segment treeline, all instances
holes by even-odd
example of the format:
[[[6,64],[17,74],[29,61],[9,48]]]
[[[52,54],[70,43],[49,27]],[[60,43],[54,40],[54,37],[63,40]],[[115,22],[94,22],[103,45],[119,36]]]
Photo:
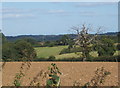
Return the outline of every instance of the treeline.
[[[19,36],[6,36],[6,39],[9,41],[15,41],[19,39],[26,38],[31,38],[37,41],[37,42],[41,42],[52,41],[60,40],[62,36],[63,37],[65,35],[21,35]],[[116,38],[119,32],[107,32],[109,33],[99,34],[100,35],[104,35],[110,37],[116,41],[117,41]],[[75,34],[65,34],[67,35],[71,38],[75,38],[78,36]],[[92,35],[92,34],[91,33],[91,35]]]
[[[21,35],[19,36],[6,36],[6,39],[9,41],[15,41],[19,39],[26,38],[31,38],[37,41],[38,42],[42,42],[51,41],[55,41],[61,39],[62,36],[65,36],[63,35]],[[75,38],[76,36],[76,34],[65,34],[68,35],[72,38]]]
[[[75,34],[73,38],[73,35],[66,34],[64,35],[63,35],[59,38],[56,40],[52,39],[54,40],[44,41],[38,41],[33,38],[29,37],[26,37],[20,38],[14,41],[10,41],[10,42],[14,42],[18,40],[24,40],[30,43],[35,47],[51,47],[65,45],[69,45],[69,48],[72,47],[73,43],[74,45],[74,40],[77,36],[75,38]],[[111,36],[105,35],[98,35],[98,37],[96,38],[101,39],[105,37],[109,39],[113,40],[114,43],[118,43],[118,36],[117,35],[113,36],[109,35]],[[9,41],[8,38],[7,40]]]

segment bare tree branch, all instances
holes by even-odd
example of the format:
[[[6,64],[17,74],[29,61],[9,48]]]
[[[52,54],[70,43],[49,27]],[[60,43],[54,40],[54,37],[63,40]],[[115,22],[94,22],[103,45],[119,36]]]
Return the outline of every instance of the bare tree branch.
[[[97,33],[93,35],[91,35],[88,33],[90,29],[90,28],[85,26],[85,24],[83,24],[81,28],[79,27],[75,27],[75,26],[71,28],[76,31],[77,35],[77,38],[75,40],[75,46],[78,45],[81,47],[82,47],[83,60],[84,62],[89,55],[90,50],[89,49],[90,44],[94,41],[95,41],[95,39],[97,36],[101,31],[101,27],[100,26],[97,30]]]

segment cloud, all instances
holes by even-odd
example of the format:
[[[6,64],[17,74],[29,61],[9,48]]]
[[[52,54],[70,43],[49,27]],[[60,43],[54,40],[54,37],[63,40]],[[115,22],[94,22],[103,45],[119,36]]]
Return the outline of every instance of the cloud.
[[[67,13],[63,10],[49,10],[48,13],[52,14],[56,14]]]
[[[34,17],[34,14],[33,14],[31,9],[25,9],[11,8],[2,8],[1,10],[0,8],[0,13],[2,13],[2,17],[3,19],[12,18],[29,18],[27,17],[31,18],[29,17]]]
[[[34,15],[32,14],[3,14],[2,17],[3,19],[10,18],[23,18],[34,17]]]
[[[30,18],[37,17],[39,13],[40,14],[42,15],[49,14],[56,14],[54,15],[59,14],[63,14],[67,13],[63,10],[59,9],[56,10],[52,9],[54,10],[44,9],[39,8],[33,9],[25,9],[11,8],[2,8],[4,9],[0,9],[0,13],[2,13],[2,18],[5,19],[11,19],[12,17],[12,19],[16,18],[14,19],[19,18]]]
[[[0,13],[17,13],[28,12],[28,11],[22,9],[14,8],[2,8],[1,10],[0,8]]]
[[[75,5],[77,7],[93,7],[106,5],[117,5],[117,2],[82,2]]]
[[[84,12],[79,12],[79,15],[84,16],[96,16],[97,14],[97,13],[90,11],[82,11]]]

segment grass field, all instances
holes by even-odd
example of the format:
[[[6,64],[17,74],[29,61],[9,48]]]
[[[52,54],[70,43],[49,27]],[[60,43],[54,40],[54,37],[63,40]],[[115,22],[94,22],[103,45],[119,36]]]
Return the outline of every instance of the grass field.
[[[35,49],[37,53],[37,57],[40,58],[47,58],[52,55],[57,56],[55,55],[59,55],[60,51],[64,48],[67,48],[67,46],[58,46],[54,47],[39,47],[35,48]]]
[[[39,47],[35,48],[35,49],[37,53],[37,57],[40,58],[47,58],[52,55],[56,57],[56,59],[70,58],[72,58],[77,57],[75,58],[82,56],[81,54],[83,53],[79,52],[77,54],[73,53],[61,54],[60,56],[59,54],[62,49],[67,48],[67,46],[56,46],[54,47]],[[89,53],[91,54],[90,55],[94,57],[97,57],[98,55],[97,51],[93,51]],[[120,54],[120,51],[116,51],[114,55],[118,55],[119,52]]]

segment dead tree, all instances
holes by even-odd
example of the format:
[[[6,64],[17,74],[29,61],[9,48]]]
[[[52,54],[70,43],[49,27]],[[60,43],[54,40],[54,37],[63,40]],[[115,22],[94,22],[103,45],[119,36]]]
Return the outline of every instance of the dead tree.
[[[83,61],[87,61],[85,60],[89,57],[90,47],[93,41],[95,41],[95,39],[100,31],[101,27],[97,29],[98,32],[93,35],[91,35],[88,33],[90,29],[91,28],[87,27],[83,24],[81,28],[79,27],[73,27],[71,28],[77,32],[77,38],[75,40],[75,45],[73,46],[78,46],[82,48],[82,51]]]

